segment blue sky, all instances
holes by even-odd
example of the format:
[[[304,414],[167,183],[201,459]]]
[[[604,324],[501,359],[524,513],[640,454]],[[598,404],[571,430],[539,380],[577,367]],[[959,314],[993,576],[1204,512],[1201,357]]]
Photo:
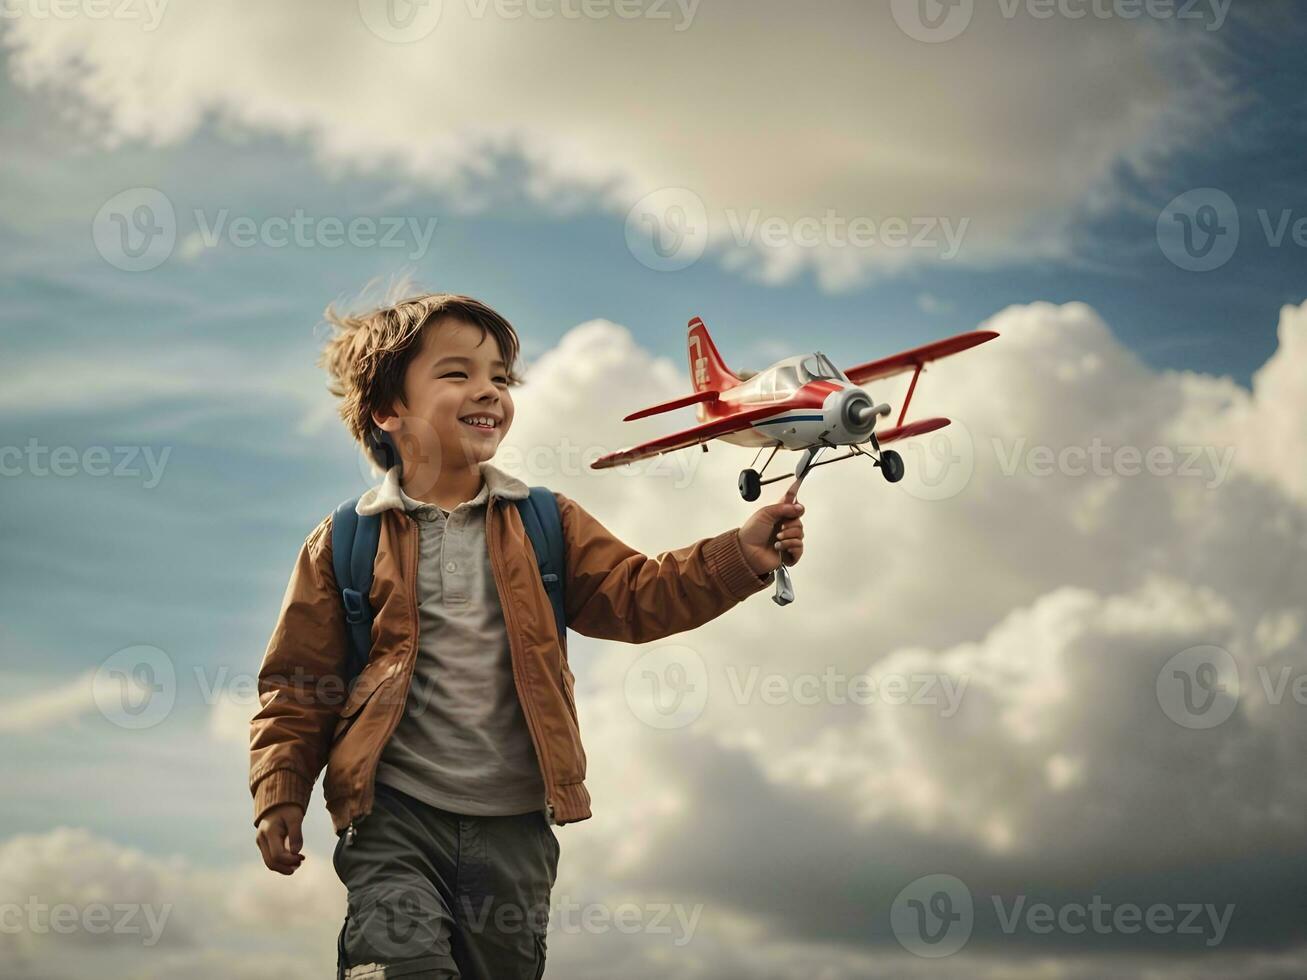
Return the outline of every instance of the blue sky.
[[[632,34],[629,75],[600,93],[582,67],[559,71],[539,130],[527,125],[528,89],[507,61],[484,77],[464,63],[458,88],[404,45],[370,63],[394,82],[394,104],[372,116],[347,90],[372,81],[338,58],[354,42],[330,13],[304,12],[300,24],[266,12],[206,28],[178,1],[152,35],[21,18],[0,26],[0,271],[4,377],[0,447],[104,447],[133,474],[48,476],[26,463],[4,478],[1,663],[14,720],[5,730],[4,776],[17,791],[0,801],[0,823],[11,836],[69,824],[156,859],[179,853],[195,868],[226,870],[253,858],[241,746],[221,737],[205,688],[257,668],[298,543],[332,506],[368,484],[314,364],[327,302],[349,302],[368,281],[409,272],[420,285],[482,297],[518,326],[528,365],[542,364],[536,406],[556,404],[570,375],[555,350],[578,325],[602,319],[629,332],[590,334],[636,383],[601,385],[559,418],[560,430],[604,440],[616,419],[685,385],[685,322],[702,315],[730,367],[757,369],[788,353],[818,348],[845,366],[977,326],[1013,306],[1085,304],[1107,329],[1078,314],[1013,313],[1011,330],[1066,330],[1067,355],[1113,363],[1096,411],[1150,413],[1151,402],[1185,398],[1170,371],[1204,375],[1193,412],[1247,402],[1253,374],[1278,352],[1282,308],[1307,302],[1307,183],[1302,20],[1289,4],[1236,4],[1218,31],[1163,24],[1069,23],[978,24],[958,41],[928,45],[895,34],[888,17],[832,7],[832,20],[791,33],[780,18],[719,4],[684,34],[738,31],[770,69],[738,90],[710,73],[752,64],[737,51],[716,66],[676,53],[669,34]],[[638,197],[664,186],[690,187],[715,215],[720,206],[780,215],[950,216],[971,221],[957,258],[791,251],[769,275],[753,250],[716,239],[688,269],[651,269],[626,245],[627,211]],[[1014,545],[1004,569],[917,637],[895,625],[879,654],[993,641],[990,631],[1064,585],[1110,592],[1164,551],[1176,557],[1168,573],[1199,589],[1203,554],[1189,536],[1054,570],[1038,542]],[[116,727],[78,698],[79,682],[117,651],[142,643],[165,651],[175,670],[177,707],[147,734]],[[401,247],[203,246],[196,234],[215,220],[289,218],[298,210],[314,218],[402,217]],[[1158,235],[1159,216],[1180,195],[1209,187],[1228,195],[1238,212],[1239,248],[1211,272],[1182,269]],[[123,271],[96,246],[101,209],[144,188],[163,195],[176,211],[176,240],[165,261],[144,272]],[[586,477],[576,496],[650,552],[679,546],[742,514],[733,500],[674,525],[652,511],[666,504],[651,490],[623,495]],[[962,418],[991,389],[1014,417],[1052,404],[1077,421],[1082,410],[1039,393],[1038,357],[940,370],[934,395]],[[1012,511],[971,485],[966,512],[932,511],[965,567],[988,568],[980,523],[1023,533]],[[770,97],[788,82],[778,52],[819,50],[845,17],[873,18],[866,63],[816,62],[795,79],[792,105]],[[1239,459],[1260,461],[1256,505],[1298,522],[1301,456],[1266,464],[1250,441]],[[610,647],[576,638],[572,659],[598,717]],[[812,611],[856,635],[888,611],[858,612],[813,587]],[[703,104],[659,86],[662,71],[702,71]],[[445,117],[502,111],[508,133],[467,133]],[[540,42],[558,64],[571,64],[578,43],[549,21]],[[907,607],[928,609],[930,570],[904,571]],[[1280,609],[1226,597],[1265,637]],[[863,125],[856,111],[863,72],[880,99]],[[678,383],[642,376],[652,357],[671,359]],[[855,567],[842,551],[822,575],[843,583]],[[906,549],[934,539],[930,528],[901,524]],[[843,114],[822,143],[803,130],[809,109],[818,127]],[[284,76],[275,57],[287,36],[300,39]],[[1139,31],[1157,31],[1156,58],[1140,56]],[[1029,53],[1031,78],[1013,80],[1008,65]],[[330,840],[315,798],[314,840]],[[156,482],[145,465],[145,451],[164,462]],[[457,25],[449,3],[435,41]],[[914,114],[954,155],[919,134]],[[1115,548],[1106,530],[1081,546]],[[1135,357],[1152,380],[1136,389]],[[702,499],[732,494],[730,477]],[[1265,234],[1288,218],[1282,243]]]

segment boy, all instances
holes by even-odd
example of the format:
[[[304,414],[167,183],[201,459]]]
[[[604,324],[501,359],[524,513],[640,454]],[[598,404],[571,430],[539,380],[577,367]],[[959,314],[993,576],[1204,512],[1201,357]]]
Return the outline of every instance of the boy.
[[[345,424],[386,472],[383,483],[361,495],[356,512],[382,515],[370,600],[375,613],[369,662],[346,693],[342,677],[349,640],[331,558],[330,514],[309,534],[300,551],[259,676],[260,707],[251,724],[251,780],[259,849],[268,868],[289,875],[303,862],[301,826],[314,781],[325,765],[324,795],[338,837],[333,866],[348,890],[347,915],[338,940],[339,977],[537,978],[543,974],[550,893],[560,850],[552,827],[591,817],[571,668],[515,501],[529,488],[489,462],[513,422],[518,338],[507,320],[477,300],[461,295],[426,294],[359,316],[326,315],[336,328],[322,355]],[[802,506],[788,499],[760,509],[740,527],[651,559],[622,543],[574,501],[556,493],[566,548],[566,625],[586,635],[641,644],[698,627],[770,584],[783,555],[796,564],[803,550]]]

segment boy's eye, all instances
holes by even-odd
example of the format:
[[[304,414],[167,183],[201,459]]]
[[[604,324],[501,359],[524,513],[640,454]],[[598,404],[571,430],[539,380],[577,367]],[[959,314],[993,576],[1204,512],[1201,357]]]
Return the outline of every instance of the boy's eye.
[[[446,372],[439,376],[440,378],[457,377],[467,378],[467,373],[460,371]],[[508,385],[508,378],[502,375],[498,375],[492,379],[497,384]]]

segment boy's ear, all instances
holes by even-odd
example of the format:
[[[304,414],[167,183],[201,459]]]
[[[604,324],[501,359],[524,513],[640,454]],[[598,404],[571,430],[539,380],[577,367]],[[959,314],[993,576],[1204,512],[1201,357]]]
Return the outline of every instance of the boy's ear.
[[[401,426],[400,417],[391,409],[377,409],[372,411],[371,415],[374,426],[389,432],[398,432]]]

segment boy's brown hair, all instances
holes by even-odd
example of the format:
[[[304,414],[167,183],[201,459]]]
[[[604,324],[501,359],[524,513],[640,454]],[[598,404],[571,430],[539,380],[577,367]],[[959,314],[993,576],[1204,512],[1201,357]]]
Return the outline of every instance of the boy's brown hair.
[[[372,411],[388,408],[403,398],[404,375],[414,356],[421,350],[425,329],[451,317],[480,328],[483,340],[488,332],[498,342],[510,386],[522,383],[516,368],[520,345],[515,329],[505,317],[475,298],[460,294],[440,293],[421,293],[357,314],[341,314],[329,303],[323,318],[334,328],[317,362],[329,373],[328,391],[342,400],[338,412],[352,436],[361,444],[371,460],[384,470],[398,461],[391,457],[392,449],[384,444],[372,419]],[[391,294],[408,289],[401,283]]]

